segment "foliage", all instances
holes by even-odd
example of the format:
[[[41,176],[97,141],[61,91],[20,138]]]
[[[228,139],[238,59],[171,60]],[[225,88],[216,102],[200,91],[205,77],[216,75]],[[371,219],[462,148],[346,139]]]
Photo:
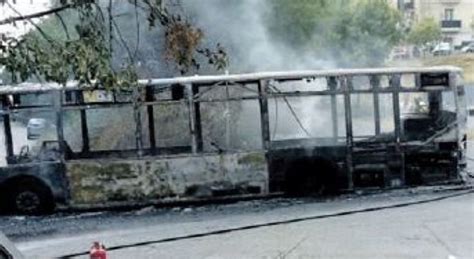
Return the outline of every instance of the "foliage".
[[[410,32],[408,36],[408,41],[413,44],[418,46],[422,46],[430,43],[438,41],[441,37],[441,30],[440,25],[436,22],[434,18],[425,18],[417,23]]]
[[[115,1],[108,1],[109,5],[103,5],[104,1],[94,0],[57,0],[48,14],[48,18],[38,25],[31,18],[20,16],[16,19],[23,19],[33,25],[37,29],[19,39],[4,37],[0,38],[0,66],[4,66],[11,75],[12,82],[16,83],[28,80],[32,78],[64,84],[69,80],[75,80],[82,84],[100,85],[108,88],[133,86],[137,78],[137,63],[136,56],[123,38],[121,31],[112,12]],[[199,28],[195,28],[190,22],[183,18],[183,14],[169,11],[159,0],[129,0],[128,5],[133,5],[138,14],[138,8],[147,15],[148,25],[151,31],[158,24],[166,30],[165,39],[165,46],[167,58],[175,63],[181,74],[187,73],[190,69],[200,69],[195,56],[200,55],[208,59],[210,63],[215,65],[216,69],[223,69],[227,64],[227,54],[219,44],[215,50],[200,47],[203,42],[204,34]],[[127,58],[121,62],[121,66],[116,66],[113,61],[114,47],[117,43],[126,50]],[[14,5],[8,1],[1,2],[13,9]],[[0,22],[14,22],[10,20],[4,20]],[[126,2],[116,2],[120,4],[127,4]],[[137,27],[140,21],[136,18]],[[63,17],[67,15],[67,22]],[[138,42],[141,35],[137,35]]]
[[[324,31],[325,22],[334,14],[332,9],[337,1],[323,0],[302,0],[298,1],[274,0],[271,4],[271,11],[267,19],[268,28],[275,38],[292,46],[296,46],[299,48],[305,48],[310,45],[313,45],[311,41],[317,40],[320,32]]]
[[[353,9],[345,11],[342,15],[344,16],[334,29],[334,33],[330,34],[329,41],[337,48],[333,48],[333,56],[345,63],[344,65],[367,66],[374,66],[382,63],[391,49],[401,38],[401,33],[398,26],[400,22],[400,17],[397,11],[392,9],[385,1],[377,0],[361,1],[354,5]]]
[[[401,17],[398,11],[393,9],[383,0],[353,0],[349,2],[340,0],[331,1],[327,0],[310,1],[312,0],[298,1],[298,4],[283,0],[278,0],[273,4],[271,15],[267,21],[276,24],[270,26],[270,31],[275,38],[281,40],[293,48],[303,48],[311,50],[315,55],[328,59],[333,59],[339,66],[363,66],[380,64],[385,58],[389,51],[401,38],[401,31],[400,27]]]
[[[471,19],[470,27],[474,35],[474,14]]]
[[[227,65],[226,53],[220,44],[217,44],[217,51],[213,52],[209,49],[199,49],[199,45],[204,35],[202,31],[193,27],[190,23],[181,21],[174,18],[171,18],[169,27],[167,26],[165,41],[166,57],[171,60],[175,61],[181,73],[185,73],[187,68],[192,67],[199,69],[200,65],[193,54],[194,51],[208,57],[208,63],[214,65],[219,70],[224,69]]]
[[[18,82],[25,81],[34,76],[42,80],[64,84],[70,79],[74,79],[84,84],[91,84],[97,81],[107,87],[111,87],[114,83],[118,82],[118,77],[114,74],[109,62],[110,54],[106,44],[105,35],[102,33],[104,28],[103,24],[97,23],[98,17],[97,7],[93,8],[90,6],[82,6],[77,8],[80,17],[79,22],[75,27],[76,38],[65,40],[62,37],[56,38],[45,33],[43,29],[37,29],[36,33],[32,33],[23,37],[22,39],[8,38],[4,38],[2,41],[4,53],[0,60],[0,64],[5,66],[5,69],[11,73],[12,82]]]

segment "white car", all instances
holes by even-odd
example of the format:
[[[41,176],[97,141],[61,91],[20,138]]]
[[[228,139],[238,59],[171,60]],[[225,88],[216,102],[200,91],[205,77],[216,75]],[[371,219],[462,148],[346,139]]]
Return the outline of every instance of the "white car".
[[[461,50],[462,53],[474,53],[474,43],[472,43],[468,45],[463,47]]]
[[[44,132],[46,127],[46,123],[47,123],[46,119],[40,118],[32,118],[28,121],[27,128],[27,138],[30,140],[39,139]]]
[[[446,55],[450,55],[452,52],[453,51],[450,43],[446,42],[442,42],[435,46],[435,47],[432,52],[433,55],[435,56]]]

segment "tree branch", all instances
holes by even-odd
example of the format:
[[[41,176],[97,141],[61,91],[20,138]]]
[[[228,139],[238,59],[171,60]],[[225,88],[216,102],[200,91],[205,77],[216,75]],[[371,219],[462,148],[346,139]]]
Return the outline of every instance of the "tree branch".
[[[112,9],[113,1],[111,0],[109,0],[109,3],[107,9],[108,14],[109,18],[109,50],[111,54],[113,51],[113,23],[112,25],[113,20],[112,13]]]
[[[138,4],[137,0],[135,0],[135,4],[134,2],[135,8],[135,13],[136,31],[136,44],[135,48],[134,57],[136,60],[139,49],[140,43],[140,24],[138,10]]]
[[[68,40],[72,39],[70,37],[69,31],[65,22],[62,17],[59,13],[55,13],[55,14],[60,22],[63,28],[63,29],[65,32],[67,39]]]
[[[134,65],[134,56],[133,56],[131,51],[129,47],[122,34],[120,29],[115,20],[111,17],[110,18],[112,21],[113,25],[115,29],[114,31],[116,32],[119,39],[126,51],[129,57],[130,62]]]
[[[3,25],[18,22],[18,21],[29,20],[57,13],[67,9],[70,8],[77,6],[77,4],[67,4],[62,6],[48,10],[40,12],[27,15],[21,15],[21,14],[17,16],[8,18],[3,20],[0,20],[0,25]]]
[[[33,22],[31,18],[26,18],[27,21],[38,30],[38,31],[49,44],[54,45],[54,40],[47,34],[34,22]],[[13,7],[10,3],[6,2],[9,8],[19,15],[21,15],[21,13]]]

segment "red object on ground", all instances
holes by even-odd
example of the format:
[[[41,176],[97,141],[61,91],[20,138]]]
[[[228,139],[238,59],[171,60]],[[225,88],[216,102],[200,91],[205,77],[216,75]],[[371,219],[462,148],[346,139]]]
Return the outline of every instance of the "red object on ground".
[[[98,242],[94,242],[92,248],[91,246],[90,255],[90,259],[107,259],[107,257],[106,250],[104,246]]]

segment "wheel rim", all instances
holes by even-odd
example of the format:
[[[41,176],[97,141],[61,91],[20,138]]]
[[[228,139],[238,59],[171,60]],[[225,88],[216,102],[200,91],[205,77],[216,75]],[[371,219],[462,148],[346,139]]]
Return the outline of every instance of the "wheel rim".
[[[37,210],[39,207],[41,202],[40,201],[40,197],[35,193],[31,191],[25,191],[18,194],[15,200],[16,206],[17,207],[19,211],[27,212],[31,212]]]

